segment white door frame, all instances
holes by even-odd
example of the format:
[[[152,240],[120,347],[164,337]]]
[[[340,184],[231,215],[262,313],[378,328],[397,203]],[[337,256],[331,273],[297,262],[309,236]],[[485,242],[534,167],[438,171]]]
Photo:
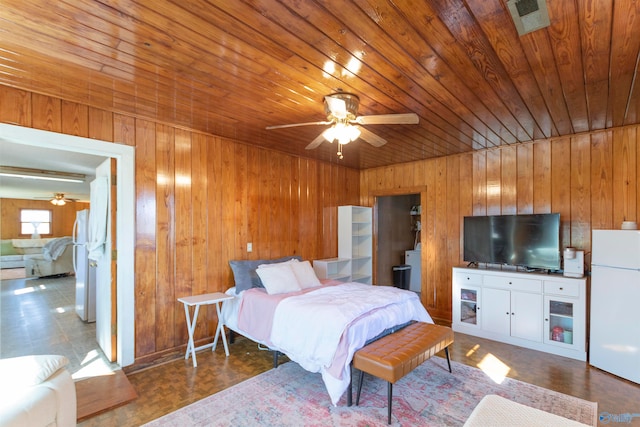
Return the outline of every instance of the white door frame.
[[[75,152],[107,157],[115,158],[117,162],[117,203],[118,209],[116,214],[118,266],[117,274],[117,363],[122,367],[133,364],[135,357],[134,273],[135,225],[135,149],[131,146],[47,131],[0,123],[0,138],[11,143]]]

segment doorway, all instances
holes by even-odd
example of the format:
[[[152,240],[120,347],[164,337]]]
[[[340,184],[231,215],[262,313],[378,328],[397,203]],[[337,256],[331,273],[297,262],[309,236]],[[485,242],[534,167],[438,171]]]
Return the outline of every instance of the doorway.
[[[134,349],[134,283],[135,199],[135,149],[130,146],[87,138],[79,137],[0,123],[0,138],[11,143],[47,148],[70,152],[77,152],[113,158],[117,164],[117,173],[116,177],[118,184],[116,196],[118,209],[116,215],[117,250],[118,256],[117,283],[117,299],[116,303],[117,321],[116,333],[117,363],[122,367],[133,364],[135,354]]]
[[[406,251],[415,250],[420,242],[420,220],[421,208],[417,208],[421,205],[421,196],[420,193],[405,194],[376,197],[377,213],[377,265],[376,269],[377,285],[394,286],[393,267],[406,264]],[[420,283],[420,271],[411,271],[413,282]]]

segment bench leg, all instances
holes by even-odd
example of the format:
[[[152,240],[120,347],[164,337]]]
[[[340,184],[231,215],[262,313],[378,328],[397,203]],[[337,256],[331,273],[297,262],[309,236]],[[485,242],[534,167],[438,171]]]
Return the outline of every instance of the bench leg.
[[[392,400],[393,384],[390,382],[388,382],[388,422],[389,426],[391,424],[392,404]]]
[[[360,397],[362,388],[364,373],[364,371],[360,371],[359,381],[357,394],[356,399],[356,406],[360,405],[359,404]]]
[[[445,352],[447,360],[449,371],[451,374],[452,372],[452,371],[450,359],[449,351],[448,347],[445,347]]]
[[[350,380],[348,388],[347,402],[347,406],[350,407],[352,406],[352,390],[353,376],[353,372],[352,365],[350,365]]]

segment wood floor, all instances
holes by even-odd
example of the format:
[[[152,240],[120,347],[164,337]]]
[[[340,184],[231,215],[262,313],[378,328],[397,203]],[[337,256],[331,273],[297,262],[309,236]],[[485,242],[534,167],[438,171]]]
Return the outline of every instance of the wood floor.
[[[116,370],[108,374],[92,377],[75,382],[77,398],[77,420],[80,422],[121,405],[125,404],[137,398],[137,393],[122,370]]]
[[[256,344],[240,337],[230,348],[230,355],[227,359],[220,345],[215,353],[208,350],[197,353],[198,368],[193,368],[191,360],[180,359],[154,367],[128,374],[128,378],[138,394],[138,398],[130,403],[82,422],[78,426],[138,426],[272,368],[272,357],[270,352],[258,350]],[[592,401],[598,402],[598,413],[623,414],[640,414],[640,386],[591,367],[587,363],[456,333],[454,344],[450,347],[452,360],[474,366],[488,358],[500,361],[510,367],[507,376],[546,388]],[[640,415],[624,425],[640,426]],[[611,421],[610,425],[622,425]]]

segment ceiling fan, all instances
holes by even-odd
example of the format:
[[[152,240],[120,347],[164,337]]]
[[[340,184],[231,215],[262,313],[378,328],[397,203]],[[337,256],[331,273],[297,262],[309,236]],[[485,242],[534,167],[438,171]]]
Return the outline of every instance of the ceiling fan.
[[[358,116],[359,98],[355,94],[339,92],[324,97],[324,103],[327,120],[314,122],[269,126],[265,129],[276,129],[312,125],[331,125],[331,127],[325,130],[305,148],[309,150],[316,148],[325,140],[331,142],[338,140],[338,158],[343,159],[342,146],[359,138],[374,146],[379,147],[387,143],[385,139],[368,130],[360,125],[416,124],[420,121],[416,113],[371,115]]]
[[[77,201],[79,199],[67,198],[65,197],[64,193],[54,193],[54,194],[53,198],[45,197],[47,198],[42,198],[40,199],[45,199],[51,201],[49,202],[57,206],[62,206],[66,204],[66,203],[73,202]]]

